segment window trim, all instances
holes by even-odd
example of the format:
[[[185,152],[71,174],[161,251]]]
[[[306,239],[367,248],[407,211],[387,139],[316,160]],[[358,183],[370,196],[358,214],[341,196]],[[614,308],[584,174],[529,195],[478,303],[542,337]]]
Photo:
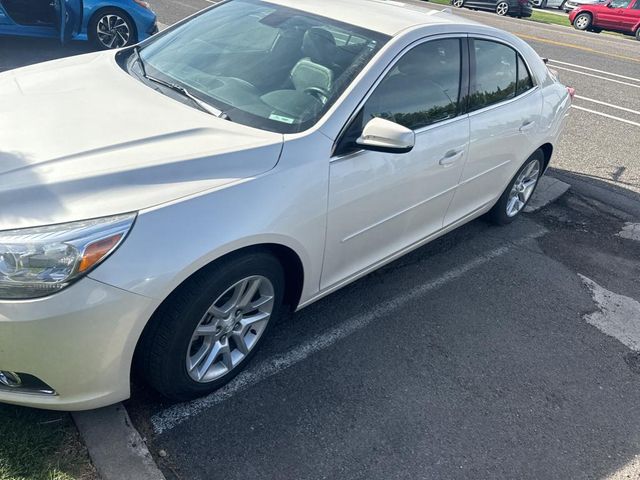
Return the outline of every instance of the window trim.
[[[487,35],[472,34],[468,36],[469,66],[470,77],[469,84],[469,94],[470,96],[472,80],[475,78],[475,56],[472,62],[472,44],[475,39],[479,40],[490,41],[501,44],[513,50],[517,56],[521,58],[528,72],[534,86],[521,94],[484,107],[479,109],[467,112],[470,117],[511,103],[527,96],[531,94],[539,89],[539,83],[537,78],[531,74],[532,70],[525,56],[520,53],[517,48],[508,42],[498,38]],[[517,65],[516,67],[516,76],[517,74]]]
[[[470,86],[470,74],[469,69],[470,61],[469,44],[468,40],[469,36],[467,33],[447,33],[424,37],[411,43],[401,50],[385,68],[372,85],[360,101],[343,126],[334,142],[329,160],[332,162],[361,153],[365,149],[360,149],[341,154],[336,154],[336,151],[345,134],[350,128],[352,123],[360,113],[365,104],[387,75],[408,52],[421,45],[429,42],[447,39],[458,39],[460,43],[461,65],[461,74],[458,96],[458,111],[455,117],[450,118],[439,121],[414,130],[416,136],[426,130],[448,123],[459,120],[468,114],[466,100],[468,99]]]

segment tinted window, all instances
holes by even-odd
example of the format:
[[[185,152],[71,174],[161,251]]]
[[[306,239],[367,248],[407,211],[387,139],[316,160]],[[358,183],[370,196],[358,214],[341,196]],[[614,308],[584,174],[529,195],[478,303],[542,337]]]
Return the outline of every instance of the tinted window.
[[[612,2],[608,5],[612,8],[627,8],[630,3],[631,0],[612,0]]]
[[[461,48],[459,39],[445,39],[428,42],[416,47],[403,56],[378,86],[365,105],[362,117],[363,124],[376,117],[387,119],[412,129],[419,128],[457,116],[461,71]]]
[[[516,93],[517,65],[517,54],[512,48],[496,42],[480,40],[473,40],[474,47],[472,51],[475,55],[475,79],[472,78],[472,82],[469,103],[470,110],[476,110],[514,97]]]
[[[640,11],[640,0],[637,0],[633,6],[632,8],[635,9],[639,9]]]
[[[530,75],[526,66],[524,62],[520,56],[518,56],[517,65],[517,80],[516,94],[519,95],[524,92],[532,88],[533,88],[533,83]]]

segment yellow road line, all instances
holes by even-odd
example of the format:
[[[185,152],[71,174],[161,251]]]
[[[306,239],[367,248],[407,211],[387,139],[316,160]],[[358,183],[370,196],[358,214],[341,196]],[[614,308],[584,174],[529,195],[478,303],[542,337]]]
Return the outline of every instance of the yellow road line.
[[[532,40],[553,45],[566,47],[606,56],[619,59],[640,63],[640,59],[632,57],[616,54],[601,51],[587,47],[578,45],[551,40],[544,38],[538,37],[531,35],[515,33],[518,36],[524,39]]]

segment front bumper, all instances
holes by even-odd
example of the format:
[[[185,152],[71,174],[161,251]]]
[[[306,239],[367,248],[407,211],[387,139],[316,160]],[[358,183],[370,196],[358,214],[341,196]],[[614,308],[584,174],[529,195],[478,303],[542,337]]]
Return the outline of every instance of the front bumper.
[[[65,290],[46,298],[20,301],[0,301],[0,370],[24,373],[38,378],[54,390],[56,394],[24,393],[20,389],[0,388],[0,402],[57,410],[83,410],[97,408],[121,401],[129,397],[131,363],[138,338],[152,312],[155,302],[149,298],[125,291],[85,277]]]

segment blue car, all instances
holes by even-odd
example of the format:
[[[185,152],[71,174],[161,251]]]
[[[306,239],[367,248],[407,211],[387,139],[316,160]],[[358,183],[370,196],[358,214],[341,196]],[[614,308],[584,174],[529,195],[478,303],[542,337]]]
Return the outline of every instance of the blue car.
[[[88,40],[100,49],[122,48],[137,43],[157,32],[157,23],[155,14],[144,0],[0,0],[0,35],[11,35],[35,37],[58,38],[64,43],[70,40]]]

